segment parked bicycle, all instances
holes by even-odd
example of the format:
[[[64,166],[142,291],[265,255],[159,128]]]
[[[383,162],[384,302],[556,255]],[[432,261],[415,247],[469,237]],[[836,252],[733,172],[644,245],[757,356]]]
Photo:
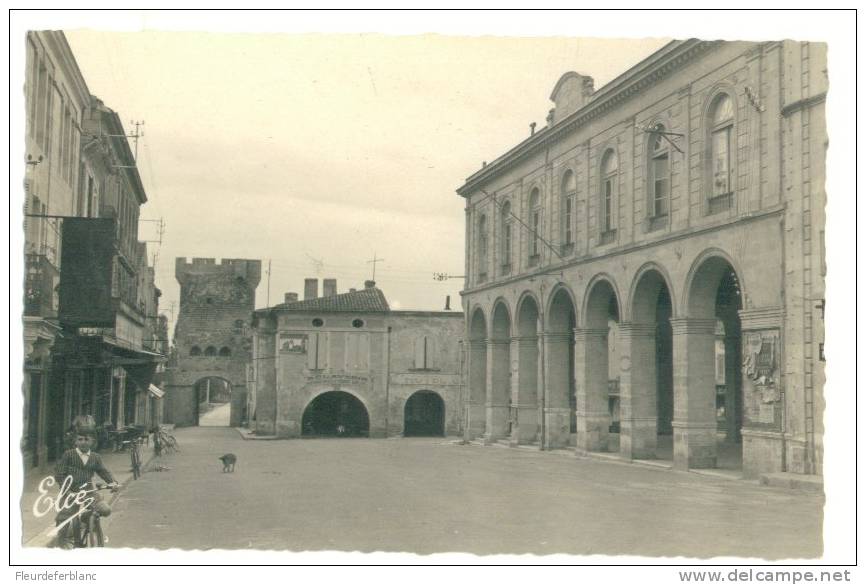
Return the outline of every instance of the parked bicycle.
[[[159,426],[152,431],[154,443],[155,452],[158,456],[164,454],[170,454],[179,451],[178,443],[176,439],[166,428]]]
[[[142,472],[141,467],[142,467],[141,458],[140,446],[143,441],[143,437],[137,437],[137,438],[125,441],[122,442],[125,449],[128,445],[130,449],[131,465],[131,471],[133,472],[133,476],[136,480],[140,478]]]
[[[69,529],[72,535],[72,544],[74,548],[103,547],[107,541],[101,523],[101,518],[110,514],[110,509],[103,504],[102,506],[94,505],[85,511],[69,520]],[[84,491],[88,494],[95,494],[102,490],[116,491],[117,487],[103,484],[96,484],[93,489]],[[55,540],[52,546],[65,547],[58,536],[63,526],[58,526],[55,530]]]

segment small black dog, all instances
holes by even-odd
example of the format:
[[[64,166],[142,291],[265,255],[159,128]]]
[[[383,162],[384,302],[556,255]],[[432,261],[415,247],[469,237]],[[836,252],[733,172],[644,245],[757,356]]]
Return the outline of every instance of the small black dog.
[[[223,472],[234,472],[237,459],[235,454],[228,453],[224,455],[219,458],[223,463]]]

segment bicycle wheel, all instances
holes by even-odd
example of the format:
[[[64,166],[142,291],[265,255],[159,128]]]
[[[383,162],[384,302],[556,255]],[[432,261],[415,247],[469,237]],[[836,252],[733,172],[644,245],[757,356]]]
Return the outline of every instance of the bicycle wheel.
[[[104,547],[104,537],[101,526],[101,523],[97,514],[91,514],[88,524],[86,544],[87,547]]]
[[[132,464],[134,479],[139,479],[141,475],[141,464],[139,448],[138,447],[138,443],[134,444],[131,452]]]

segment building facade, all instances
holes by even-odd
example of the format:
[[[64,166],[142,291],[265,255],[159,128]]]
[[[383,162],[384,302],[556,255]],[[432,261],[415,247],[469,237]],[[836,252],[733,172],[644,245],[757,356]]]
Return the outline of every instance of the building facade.
[[[338,294],[336,279],[324,279],[323,295],[318,296],[318,279],[306,279],[304,301],[295,293],[287,293],[284,304],[256,311],[253,321],[253,358],[250,370],[250,428],[258,434],[290,438],[305,436],[441,436],[459,434],[462,429],[462,406],[461,337],[463,324],[462,313],[447,311],[391,311],[383,292],[368,280],[363,289]]]
[[[147,407],[149,394],[160,394],[151,382],[164,356],[145,342],[147,318],[158,320],[158,299],[151,269],[138,241],[139,207],[148,201],[119,115],[90,94],[62,32],[32,32],[27,34],[27,73],[25,91],[27,98],[25,268],[25,461],[28,466],[44,466],[65,448],[65,433],[77,416],[90,415],[104,431],[155,422]]]
[[[191,262],[184,258],[176,258],[175,274],[181,288],[180,307],[174,336],[175,354],[166,372],[166,421],[181,426],[199,425],[199,416],[204,413],[217,389],[231,399],[230,426],[240,426],[246,418],[246,377],[247,365],[252,357],[250,322],[255,306],[255,291],[261,278],[261,264],[259,260],[223,259],[219,264],[212,258],[193,258]]]
[[[53,346],[61,331],[57,319],[59,300],[61,237],[61,221],[58,216],[74,215],[78,206],[79,190],[80,129],[85,111],[90,102],[90,93],[63,34],[59,32],[28,32],[26,39],[25,97],[26,101],[25,247],[24,352],[24,435],[22,445],[26,466],[45,465],[48,456],[49,396]]]
[[[466,287],[463,294],[468,363],[467,436],[559,449],[574,445],[578,452],[613,451],[625,459],[662,458],[677,468],[737,467],[748,477],[776,471],[822,474],[825,149],[826,48],[823,44],[790,42],[751,43],[689,41],[672,42],[596,91],[592,78],[572,72],[563,75],[553,90],[546,126],[468,178],[457,192],[466,200]]]

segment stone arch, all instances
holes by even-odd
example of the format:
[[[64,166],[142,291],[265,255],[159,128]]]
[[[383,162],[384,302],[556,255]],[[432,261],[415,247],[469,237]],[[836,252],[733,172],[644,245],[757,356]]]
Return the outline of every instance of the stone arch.
[[[545,327],[545,332],[563,332],[567,330],[567,326],[557,323],[551,323],[549,318],[553,311],[553,304],[560,292],[566,295],[574,310],[576,319],[578,313],[577,309],[578,305],[575,294],[568,284],[560,282],[555,285],[548,294],[546,301],[542,319]]]
[[[487,348],[488,332],[487,319],[484,311],[480,306],[476,306],[469,314],[468,339],[468,380],[469,394],[466,406],[465,440],[473,439],[484,434],[486,427],[487,362]]]
[[[671,302],[673,310],[673,318],[678,315],[678,306],[676,300],[675,290],[670,274],[665,267],[660,264],[651,261],[644,264],[637,270],[633,278],[628,292],[628,296],[622,308],[622,317],[624,321],[639,322],[645,322],[645,315],[648,307],[640,306],[638,287],[643,277],[650,272],[656,272],[659,276],[666,287],[671,297]],[[640,316],[636,313],[644,313]]]
[[[512,322],[512,317],[509,305],[503,297],[499,297],[494,301],[493,308],[491,312],[491,320],[489,329],[490,333],[490,339],[501,340],[510,340],[511,336]]]
[[[742,352],[740,312],[746,296],[739,268],[730,256],[720,249],[710,248],[698,255],[692,264],[685,283],[683,302],[685,318],[676,320],[674,332],[682,339],[675,343],[682,348],[678,362],[684,370],[675,383],[676,401],[685,400],[688,404],[688,412],[674,424],[688,427],[690,431],[681,438],[679,447],[675,444],[675,464],[682,468],[715,467],[721,465],[739,469],[742,464],[742,446],[740,440],[743,407],[742,384]],[[716,441],[718,431],[724,431],[725,440],[721,443]]]
[[[585,328],[592,328],[594,325],[603,326],[600,322],[592,323],[593,317],[590,313],[602,307],[596,304],[600,302],[598,295],[601,289],[597,288],[598,285],[604,286],[606,284],[609,288],[616,302],[617,308],[617,316],[621,318],[622,310],[621,296],[614,278],[610,275],[606,273],[599,273],[592,277],[586,287],[581,307],[583,318],[581,325]]]
[[[489,441],[510,436],[512,426],[509,417],[512,399],[511,394],[511,367],[510,362],[512,327],[512,319],[508,304],[503,298],[499,298],[494,302],[491,314],[491,322],[489,326],[490,336],[487,343],[488,347],[487,353],[490,364],[486,397],[486,426],[485,439]]]
[[[693,261],[688,272],[680,295],[681,301],[679,315],[690,318],[713,318],[712,311],[708,311],[706,306],[702,306],[702,299],[700,294],[694,295],[690,293],[699,291],[697,289],[693,290],[698,271],[705,267],[706,261],[711,261],[715,258],[729,264],[737,276],[741,297],[745,306],[745,301],[748,297],[748,287],[743,278],[743,270],[730,254],[719,248],[709,248],[700,253]],[[720,276],[717,274],[704,272],[700,276],[705,277]],[[716,273],[720,265],[716,264]],[[703,283],[705,288],[709,283]]]
[[[403,436],[445,436],[446,403],[438,392],[427,389],[420,389],[411,394],[404,403],[404,414],[403,419],[404,425]]]
[[[337,387],[319,387],[311,393],[301,412],[301,436],[323,436],[348,437],[369,436],[370,428],[370,409],[362,394],[355,389],[347,386]],[[341,405],[348,405],[344,410]]]
[[[673,376],[673,341],[671,320],[674,306],[669,276],[662,266],[654,262],[648,262],[637,271],[632,282],[625,310],[628,317],[622,325],[622,338],[623,363],[628,363],[621,370],[620,400],[627,415],[621,420],[620,452],[626,458],[668,458],[671,439],[674,407]]]
[[[551,291],[544,320],[544,347],[545,357],[544,378],[545,394],[544,398],[543,439],[548,448],[566,447],[569,443],[571,434],[576,432],[577,426],[575,415],[576,400],[575,393],[575,331],[577,319],[577,310],[572,292],[568,286],[563,284],[557,286]]]
[[[540,363],[539,340],[541,333],[539,329],[540,308],[541,304],[533,293],[526,291],[521,295],[516,306],[515,329],[517,336],[517,379],[514,384],[516,391],[515,403],[517,413],[516,426],[512,430],[512,442],[523,443],[534,443],[538,441],[540,417],[539,408],[539,367]]]
[[[578,363],[576,389],[577,415],[577,433],[576,442],[579,449],[586,451],[608,451],[609,431],[619,431],[620,417],[620,397],[621,367],[619,337],[619,325],[621,321],[621,298],[615,280],[605,272],[594,276],[587,285],[583,301],[583,326],[576,335],[576,353]]]
[[[197,379],[193,385],[195,398],[195,424],[199,426],[231,426],[233,402],[233,385],[230,380],[220,375],[204,375]]]

